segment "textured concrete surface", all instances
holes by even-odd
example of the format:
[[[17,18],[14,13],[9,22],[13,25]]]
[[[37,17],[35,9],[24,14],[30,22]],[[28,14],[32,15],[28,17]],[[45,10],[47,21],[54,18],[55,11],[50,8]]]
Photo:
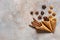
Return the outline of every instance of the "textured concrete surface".
[[[0,0],[0,40],[60,40],[60,0]],[[47,5],[47,7],[49,7],[49,5],[54,5],[54,9],[52,9],[56,12],[57,16],[56,14],[57,21],[56,30],[55,28],[55,33],[38,33],[40,34],[36,33],[35,29],[32,28],[28,26],[32,20],[32,16],[28,13],[30,13],[30,11],[34,10],[32,11],[36,11],[36,10],[40,12],[42,10],[41,7],[43,4]],[[48,8],[45,10],[46,14],[48,9]],[[34,15],[33,17],[35,17]]]

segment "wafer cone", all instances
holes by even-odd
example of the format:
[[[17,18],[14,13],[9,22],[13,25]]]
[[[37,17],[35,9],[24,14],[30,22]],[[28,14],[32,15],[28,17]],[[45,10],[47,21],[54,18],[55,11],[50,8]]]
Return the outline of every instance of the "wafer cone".
[[[41,22],[42,26],[40,27],[36,27],[36,29],[38,29],[42,31],[52,32]]]
[[[54,32],[56,25],[56,18],[53,18],[50,20],[52,28],[53,29],[52,32]]]
[[[31,22],[34,27],[40,27],[41,25],[36,19],[32,19],[35,21]]]
[[[45,26],[52,31],[52,27],[50,21],[42,21]]]

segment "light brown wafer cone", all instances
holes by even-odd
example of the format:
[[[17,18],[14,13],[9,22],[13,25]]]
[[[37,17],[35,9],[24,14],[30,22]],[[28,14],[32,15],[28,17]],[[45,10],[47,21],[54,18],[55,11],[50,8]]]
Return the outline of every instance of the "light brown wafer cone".
[[[41,25],[37,20],[33,18],[33,20],[35,21],[31,22],[34,27],[40,27]]]
[[[42,31],[52,32],[41,22],[42,26],[40,27],[36,27],[36,29],[38,29]]]
[[[31,26],[35,27],[40,26],[34,21],[30,23],[33,25]]]
[[[52,28],[53,29],[52,32],[54,32],[56,25],[56,18],[53,18],[50,20]]]
[[[45,26],[52,31],[52,27],[50,21],[42,21]]]

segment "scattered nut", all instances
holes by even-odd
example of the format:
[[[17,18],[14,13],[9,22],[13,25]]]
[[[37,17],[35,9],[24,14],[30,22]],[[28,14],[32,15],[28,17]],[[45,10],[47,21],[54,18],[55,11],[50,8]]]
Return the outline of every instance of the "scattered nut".
[[[53,5],[52,6],[51,4],[50,9],[53,9]]]
[[[51,14],[54,16],[57,14],[55,13]]]
[[[39,13],[40,12],[36,11],[35,14],[38,15]]]
[[[42,5],[42,9],[46,9],[46,5]]]
[[[42,19],[42,18],[39,14],[38,19],[38,20]]]
[[[30,14],[33,15],[33,11],[31,11]]]
[[[48,10],[48,13],[51,14],[52,12],[52,10]]]
[[[41,11],[41,15],[44,15],[44,11]]]
[[[43,17],[44,21],[49,21],[49,18],[45,16]]]

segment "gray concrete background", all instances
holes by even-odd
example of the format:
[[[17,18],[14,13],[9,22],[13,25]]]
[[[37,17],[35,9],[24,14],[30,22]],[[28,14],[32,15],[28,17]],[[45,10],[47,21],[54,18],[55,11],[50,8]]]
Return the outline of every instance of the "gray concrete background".
[[[0,0],[0,40],[60,40],[60,0]],[[57,21],[56,30],[55,28],[55,33],[38,33],[40,34],[36,33],[36,30],[31,28],[31,27],[28,26],[32,20],[32,16],[28,13],[30,13],[30,11],[37,11],[41,12],[42,8],[41,10],[41,6],[44,4],[48,6],[47,7],[46,10],[43,10],[47,13],[48,8],[49,10],[49,5],[53,5],[54,7],[54,9],[52,9],[56,12],[57,16],[56,14]],[[34,18],[35,16],[36,15],[33,16]]]

